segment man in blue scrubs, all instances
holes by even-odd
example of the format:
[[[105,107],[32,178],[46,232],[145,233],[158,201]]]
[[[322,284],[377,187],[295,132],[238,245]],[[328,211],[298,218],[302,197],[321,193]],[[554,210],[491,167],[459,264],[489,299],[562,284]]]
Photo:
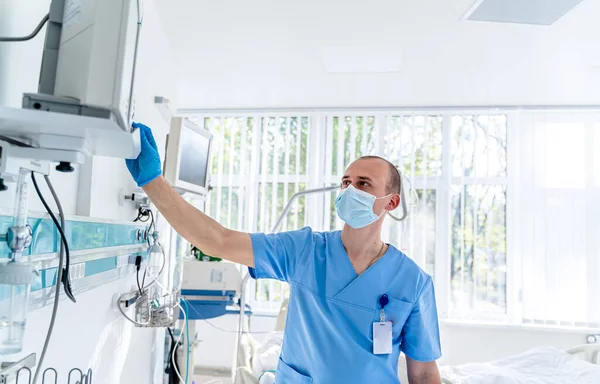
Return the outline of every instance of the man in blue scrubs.
[[[399,207],[401,182],[398,169],[380,157],[363,157],[350,165],[342,179],[342,188],[335,202],[337,214],[346,223],[342,231],[323,233],[313,232],[310,228],[277,234],[248,234],[227,229],[191,206],[162,178],[160,158],[150,128],[136,124],[141,131],[142,151],[138,159],[126,161],[132,175],[177,232],[208,254],[253,267],[257,278],[271,278],[289,282],[291,290],[284,341],[276,376],[277,384],[361,384],[399,383],[397,368],[400,351],[406,355],[409,384],[441,384],[436,361],[441,355],[437,313],[432,279],[403,253],[381,240],[381,230],[385,214]]]

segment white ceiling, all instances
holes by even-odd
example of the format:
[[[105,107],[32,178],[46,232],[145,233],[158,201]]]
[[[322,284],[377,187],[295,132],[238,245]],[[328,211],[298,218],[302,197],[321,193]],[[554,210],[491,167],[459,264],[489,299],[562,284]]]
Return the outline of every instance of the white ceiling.
[[[475,0],[320,0],[292,1],[270,0],[245,1],[183,0],[155,0],[163,25],[177,62],[180,81],[179,106],[205,108],[345,106],[460,104],[564,104],[600,102],[597,90],[600,85],[600,76],[594,67],[600,65],[600,25],[596,17],[600,12],[600,0],[585,0],[552,26],[537,26],[466,21],[461,19]],[[322,47],[375,46],[401,50],[404,62],[402,74],[332,75],[326,73],[321,57]]]

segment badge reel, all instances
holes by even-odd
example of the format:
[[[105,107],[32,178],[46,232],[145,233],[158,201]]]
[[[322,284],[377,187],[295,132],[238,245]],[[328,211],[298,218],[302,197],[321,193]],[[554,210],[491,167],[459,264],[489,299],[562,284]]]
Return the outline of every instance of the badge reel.
[[[385,308],[389,301],[388,295],[385,294],[380,297],[379,302],[381,307],[380,314],[380,321],[373,323],[373,353],[376,355],[392,354],[392,322],[385,320]]]

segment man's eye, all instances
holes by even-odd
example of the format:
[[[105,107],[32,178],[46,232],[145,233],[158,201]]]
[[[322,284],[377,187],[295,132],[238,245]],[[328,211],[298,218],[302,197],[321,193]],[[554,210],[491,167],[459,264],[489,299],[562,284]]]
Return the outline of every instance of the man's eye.
[[[346,180],[342,182],[343,187],[344,186],[348,186],[350,183],[350,181]]]
[[[369,187],[371,185],[367,182],[363,182],[362,181],[361,186],[365,187]]]

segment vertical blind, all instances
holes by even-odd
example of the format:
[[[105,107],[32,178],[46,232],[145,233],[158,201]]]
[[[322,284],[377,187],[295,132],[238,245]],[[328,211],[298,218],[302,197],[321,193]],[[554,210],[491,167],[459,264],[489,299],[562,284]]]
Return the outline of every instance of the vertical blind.
[[[365,112],[361,113],[257,114],[238,116],[197,115],[196,120],[215,135],[212,184],[208,205],[209,214],[230,228],[252,232],[269,232],[290,198],[299,191],[339,183],[347,166],[359,156],[380,155],[397,165],[402,173],[410,214],[402,223],[387,218],[383,231],[384,240],[400,249],[434,277],[441,316],[459,319],[489,319],[520,322],[580,325],[600,322],[600,306],[593,305],[593,292],[599,292],[600,261],[598,256],[599,206],[591,197],[600,195],[600,150],[600,120],[587,117],[576,128],[573,122],[582,116],[575,114],[558,125],[531,113],[419,112]],[[334,212],[335,192],[316,198],[301,198],[294,205],[281,230],[294,230],[310,224],[316,231],[341,229],[343,225]],[[254,308],[276,311],[289,289],[284,283],[265,280],[252,283]]]
[[[515,224],[518,228],[515,251],[522,262],[522,317],[526,323],[557,325],[600,327],[600,308],[598,298],[600,291],[600,175],[600,114],[590,112],[566,113],[523,113],[519,120],[520,140],[516,155],[519,163],[516,201],[520,216]]]

